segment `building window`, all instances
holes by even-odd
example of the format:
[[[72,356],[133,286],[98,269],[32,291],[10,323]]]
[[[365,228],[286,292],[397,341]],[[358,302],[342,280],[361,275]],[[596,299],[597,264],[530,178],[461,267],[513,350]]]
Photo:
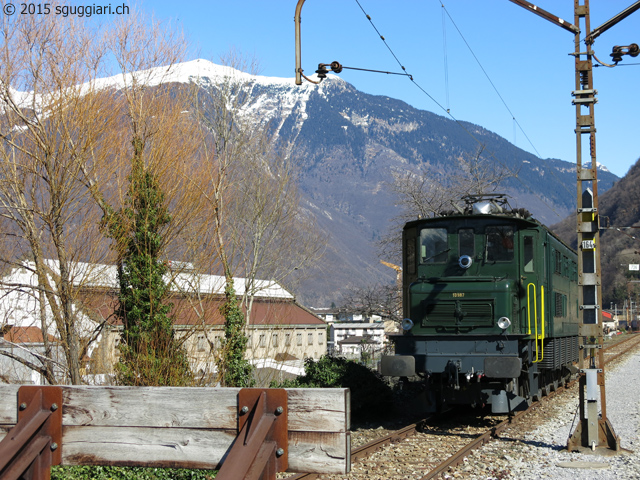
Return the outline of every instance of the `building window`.
[[[259,337],[259,347],[265,347],[266,345],[266,339],[264,334],[260,334]]]
[[[303,334],[299,333],[297,335],[297,345],[300,346],[302,345],[302,335]]]
[[[291,337],[289,333],[286,333],[285,336],[285,346],[290,346],[291,344]]]
[[[273,347],[277,347],[278,345],[278,333],[273,333],[272,336],[272,345]]]
[[[323,337],[323,333],[318,333],[318,344],[321,345],[322,345],[324,341]]]
[[[313,345],[313,333],[308,333],[308,345]]]
[[[197,340],[197,350],[198,352],[202,352],[206,351],[206,346],[207,342],[205,336],[206,335],[198,335]]]

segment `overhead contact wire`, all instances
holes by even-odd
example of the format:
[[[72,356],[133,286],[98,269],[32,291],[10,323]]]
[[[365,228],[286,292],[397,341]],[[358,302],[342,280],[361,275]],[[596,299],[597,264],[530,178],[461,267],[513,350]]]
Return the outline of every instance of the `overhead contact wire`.
[[[448,68],[448,54],[447,50],[446,27],[446,19],[445,15],[446,11],[443,4],[442,9],[442,23],[443,45],[444,69],[445,91],[447,112],[450,112],[449,89]]]
[[[456,29],[478,65],[481,69],[487,79],[514,121],[527,139],[527,140],[536,153],[538,157],[541,157],[535,146],[531,141],[522,127],[519,123],[495,85],[464,36],[442,2],[440,1],[441,6],[453,25]]]
[[[407,72],[407,76],[416,87],[430,99],[457,124],[474,140],[480,145],[484,144],[456,118],[431,95],[423,87],[418,84],[410,73],[406,69],[378,29],[371,18],[363,8],[359,0],[355,0],[358,5],[365,16],[369,21],[372,27],[383,42],[391,54],[403,71]],[[491,80],[489,80],[494,89],[511,115],[516,123],[536,152],[539,159],[540,156],[528,137],[513,115]],[[455,23],[442,3],[440,2],[442,6],[469,49],[488,79],[489,78],[486,72],[466,41]],[[508,171],[511,172],[509,168],[495,156],[493,152],[489,152],[490,156],[503,167]],[[554,213],[560,218],[562,217],[558,214],[553,206],[548,204],[544,199],[539,199]],[[526,188],[532,193],[535,193],[532,189],[523,183],[518,174],[513,176]],[[566,187],[561,181],[561,185],[566,189]]]
[[[406,71],[406,68],[404,67],[386,41],[385,37],[381,34],[373,22],[370,16],[366,12],[360,3],[359,0],[355,0],[358,5],[378,35],[397,62],[403,71]],[[408,76],[412,79],[411,75]]]

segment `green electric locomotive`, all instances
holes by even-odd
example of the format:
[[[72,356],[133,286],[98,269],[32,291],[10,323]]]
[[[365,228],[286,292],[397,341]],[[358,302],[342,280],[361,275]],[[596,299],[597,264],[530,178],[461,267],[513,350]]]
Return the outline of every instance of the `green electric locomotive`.
[[[554,389],[571,374],[572,364],[578,360],[578,273],[576,253],[523,209],[512,211],[503,195],[466,197],[467,207],[441,216],[409,222],[403,231],[403,304],[405,320],[402,325],[402,334],[394,336],[395,355],[382,357],[381,370],[382,375],[402,377],[422,377],[426,384],[428,410],[432,411],[453,405],[491,405],[492,413],[505,413],[521,408],[546,391]]]

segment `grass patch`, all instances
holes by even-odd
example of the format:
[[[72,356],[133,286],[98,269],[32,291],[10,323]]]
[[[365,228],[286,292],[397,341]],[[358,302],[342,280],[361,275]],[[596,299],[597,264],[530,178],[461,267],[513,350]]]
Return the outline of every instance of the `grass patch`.
[[[77,466],[63,467],[55,466],[51,468],[51,480],[210,480],[215,478],[216,471],[210,470],[177,469],[131,467],[95,466]]]

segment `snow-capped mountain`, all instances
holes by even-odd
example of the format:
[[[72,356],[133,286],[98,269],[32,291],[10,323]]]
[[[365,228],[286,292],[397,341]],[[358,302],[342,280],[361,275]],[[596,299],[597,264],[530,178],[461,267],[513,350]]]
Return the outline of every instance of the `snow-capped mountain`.
[[[394,98],[365,94],[338,77],[331,75],[318,85],[307,82],[300,86],[295,85],[294,78],[279,78],[249,75],[202,59],[174,66],[171,71],[148,71],[150,81],[196,82],[206,90],[230,78],[243,82],[250,99],[245,106],[245,113],[257,121],[269,121],[282,140],[293,141],[302,154],[301,185],[307,207],[331,238],[327,253],[309,286],[298,294],[306,304],[320,306],[340,301],[340,292],[350,287],[376,282],[388,283],[394,280],[395,272],[379,264],[376,242],[388,232],[391,218],[397,213],[396,201],[388,187],[394,173],[425,165],[435,174],[456,173],[457,158],[474,155],[480,142],[496,161],[516,174],[503,185],[513,207],[526,207],[540,220],[549,224],[557,222],[575,210],[575,164],[560,160],[539,158],[514,146],[503,138],[477,125],[464,123],[465,128],[442,116],[415,108]],[[605,192],[618,178],[603,168],[599,176],[599,190]],[[113,77],[110,82],[123,81]]]
[[[504,192],[512,197],[511,206],[528,208],[540,220],[549,224],[557,223],[575,209],[575,165],[559,159],[541,159],[516,147],[503,138],[477,125],[461,122],[463,126],[445,117],[413,107],[394,98],[365,94],[338,77],[331,75],[318,85],[306,82],[300,86],[295,85],[294,79],[250,75],[200,59],[168,67],[162,67],[136,73],[136,80],[150,87],[163,83],[197,83],[205,94],[216,95],[216,86],[231,79],[241,82],[248,97],[243,113],[256,121],[267,121],[283,141],[294,142],[302,160],[300,182],[305,206],[331,238],[327,253],[313,279],[298,295],[306,305],[326,306],[333,302],[339,303],[341,294],[347,288],[377,282],[394,282],[395,272],[379,264],[375,243],[389,231],[391,218],[397,213],[396,201],[388,187],[394,173],[423,167],[437,175],[456,174],[458,159],[473,156],[481,143],[490,157],[515,174],[504,184]],[[85,88],[119,88],[132,82],[132,75],[117,75],[96,81]],[[599,177],[599,190],[604,193],[618,178],[603,168]]]

